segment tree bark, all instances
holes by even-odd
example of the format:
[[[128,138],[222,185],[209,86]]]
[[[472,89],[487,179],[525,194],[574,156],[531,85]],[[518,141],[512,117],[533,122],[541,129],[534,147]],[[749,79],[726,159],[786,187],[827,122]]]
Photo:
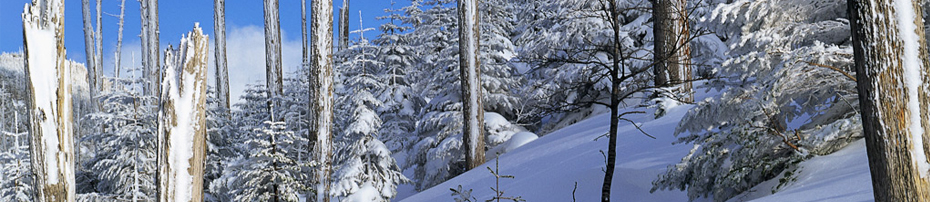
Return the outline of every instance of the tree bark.
[[[140,15],[142,20],[141,24],[142,30],[141,35],[143,54],[142,52],[143,68],[143,88],[144,94],[155,96],[161,91],[159,90],[161,81],[159,46],[159,39],[158,4],[158,0],[140,0]]]
[[[485,162],[485,155],[483,130],[484,124],[484,116],[481,93],[480,72],[478,55],[479,45],[479,17],[477,13],[478,9],[476,0],[458,0],[460,36],[459,35],[460,67],[463,103],[464,104],[463,111],[464,118],[463,143],[466,148],[466,165],[469,170],[477,167]]]
[[[343,5],[341,9],[340,7],[339,14],[339,27],[338,32],[339,38],[339,42],[338,50],[344,50],[348,48],[349,44],[349,37],[348,39],[349,31],[349,0],[343,0]]]
[[[215,46],[216,84],[216,88],[217,98],[219,102],[220,110],[226,115],[225,119],[229,119],[229,111],[230,107],[229,96],[228,73],[226,53],[226,43],[225,10],[225,0],[214,0],[214,24]]]
[[[329,202],[329,178],[332,168],[332,143],[334,94],[333,81],[333,62],[332,51],[333,41],[332,34],[333,30],[332,23],[333,15],[332,0],[317,0],[311,2],[312,16],[311,20],[313,33],[311,55],[313,62],[311,81],[313,94],[311,103],[313,114],[311,128],[316,130],[316,141],[314,145],[314,159],[318,164],[318,169],[315,173],[316,202]]]
[[[115,67],[114,74],[115,78],[119,79],[120,75],[121,63],[121,51],[123,35],[123,29],[125,13],[125,0],[122,0],[121,2],[118,29],[118,34],[116,51],[115,56]],[[115,82],[114,85],[119,85],[118,82]]]
[[[25,50],[25,76],[27,80],[27,90],[31,96],[28,102],[30,112],[31,128],[31,151],[33,170],[35,174],[35,201],[43,202],[48,201],[75,201],[74,153],[72,124],[71,73],[71,65],[66,58],[64,44],[64,0],[33,0],[32,5],[25,8],[23,15],[23,35]]]
[[[104,88],[103,84],[102,61],[102,9],[101,0],[97,0],[96,5],[96,17],[97,23],[96,27],[95,42],[96,46],[95,57],[94,73],[96,78],[97,78],[95,86],[101,90],[105,89]]]
[[[159,201],[184,202],[190,201],[195,202],[203,201],[203,177],[206,152],[206,126],[205,122],[207,62],[208,46],[208,37],[204,35],[198,23],[188,35],[182,39],[178,49],[173,49],[169,46],[165,54],[165,60],[166,68],[162,85],[166,88],[161,92],[158,136],[157,179]]]
[[[928,133],[930,127],[930,63],[919,1],[868,1],[848,0],[853,46],[862,119],[873,186],[876,201],[930,201],[930,157],[930,145]]]
[[[282,68],[281,58],[280,27],[278,9],[278,0],[264,0],[265,47],[266,59],[266,86],[268,89],[268,97],[272,99],[282,95],[283,91]],[[270,103],[270,112],[274,112],[273,107],[279,107],[278,103]]]
[[[90,96],[93,97],[95,96],[97,89],[96,82],[97,84],[96,65],[96,61],[95,42],[94,38],[95,32],[93,28],[89,4],[90,0],[82,0],[82,9],[83,23],[85,46],[86,65]]]
[[[655,83],[656,87],[675,86],[671,93],[675,94],[678,99],[685,102],[693,102],[692,81],[690,46],[690,31],[686,6],[687,4],[686,0],[655,0],[653,7],[655,21],[654,22],[654,33],[655,65],[654,69],[655,77]]]
[[[602,188],[602,193],[601,202],[609,202],[611,193],[612,181],[616,163],[616,151],[618,127],[620,117],[619,113],[620,99],[619,93],[620,89],[620,85],[622,81],[620,77],[621,67],[621,60],[620,27],[619,19],[620,13],[615,2],[612,0],[608,7],[610,16],[610,20],[613,36],[612,63],[612,67],[609,71],[611,81],[610,104],[611,117],[608,135],[609,139],[607,157],[607,163]]]

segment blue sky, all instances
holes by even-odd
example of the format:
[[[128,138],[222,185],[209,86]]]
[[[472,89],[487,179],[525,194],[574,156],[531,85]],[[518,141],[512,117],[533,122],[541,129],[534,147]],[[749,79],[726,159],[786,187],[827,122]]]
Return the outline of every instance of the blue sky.
[[[264,79],[263,8],[263,0],[226,0],[227,41],[231,86],[235,99],[246,83],[255,83]],[[190,31],[195,22],[199,22],[205,33],[213,39],[213,0],[159,0],[160,42],[162,51],[170,44],[177,44],[182,35]],[[299,65],[301,36],[301,12],[299,0],[279,0],[279,10],[283,41],[283,52],[285,71],[292,70]],[[17,52],[23,49],[21,14],[25,5],[32,0],[1,0],[0,5],[0,52]],[[85,61],[81,4],[81,0],[65,0],[65,45],[69,59],[83,63]],[[113,61],[118,30],[118,18],[106,14],[118,15],[121,0],[102,0],[103,18],[103,37],[104,69],[106,75],[112,75]],[[138,0],[126,0],[126,5],[122,62],[131,66],[133,54],[138,61],[140,27],[139,4]],[[352,0],[350,5],[351,13],[349,23],[350,29],[354,30],[359,28],[359,12],[361,10],[365,28],[375,28],[384,22],[374,18],[385,15],[384,9],[391,8],[391,0]],[[408,0],[396,0],[395,8],[400,8],[410,4]],[[334,0],[334,14],[342,5],[342,0]],[[368,38],[376,36],[380,31],[366,32]],[[91,0],[91,13],[95,12],[95,0]],[[212,69],[213,56],[211,52],[210,64]],[[358,38],[357,34],[352,34],[349,38]],[[308,11],[312,0],[307,0]]]

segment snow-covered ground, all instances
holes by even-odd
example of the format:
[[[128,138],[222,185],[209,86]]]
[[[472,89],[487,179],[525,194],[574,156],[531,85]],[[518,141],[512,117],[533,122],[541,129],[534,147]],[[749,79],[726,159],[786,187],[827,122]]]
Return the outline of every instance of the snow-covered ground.
[[[501,179],[500,185],[506,196],[520,196],[528,201],[599,201],[605,159],[600,151],[606,149],[607,138],[594,139],[608,131],[609,114],[601,114],[549,134],[501,156],[500,161],[500,174],[513,175],[516,179]],[[691,149],[692,145],[672,145],[676,139],[672,134],[678,122],[692,106],[687,105],[670,108],[666,116],[654,120],[648,115],[631,116],[632,120],[640,120],[644,130],[658,139],[652,139],[642,134],[628,123],[620,123],[617,166],[612,189],[612,198],[616,201],[688,201],[687,193],[680,191],[658,191],[650,194],[651,182],[670,165],[677,163]],[[831,155],[816,157],[801,163],[797,170],[792,170],[792,179],[773,195],[771,190],[779,185],[779,178],[762,183],[746,194],[734,198],[730,201],[872,201],[872,191],[864,142],[860,140]],[[487,169],[478,168],[417,194],[407,197],[413,190],[402,185],[398,199],[402,201],[453,201],[450,189],[461,185],[466,189],[473,189],[472,195],[480,201],[490,199],[494,194],[489,187],[494,185],[494,179]],[[494,161],[490,161],[483,166],[494,167]]]

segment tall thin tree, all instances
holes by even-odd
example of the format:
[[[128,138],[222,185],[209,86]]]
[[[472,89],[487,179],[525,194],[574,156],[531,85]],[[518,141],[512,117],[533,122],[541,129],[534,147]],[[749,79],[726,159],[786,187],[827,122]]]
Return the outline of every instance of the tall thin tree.
[[[125,0],[122,0],[120,6],[120,13],[119,17],[118,30],[117,45],[115,54],[114,77],[118,78],[120,77],[121,59],[121,50],[122,46],[123,32],[125,12]],[[114,85],[118,85],[118,82],[114,82]]]
[[[482,102],[480,72],[478,56],[479,42],[479,18],[478,13],[477,0],[458,0],[459,34],[459,52],[460,76],[462,88],[463,106],[464,104],[463,112],[464,118],[463,143],[466,148],[465,158],[467,169],[476,168],[485,162],[485,143],[483,134],[484,128],[484,115]]]
[[[217,100],[219,101],[219,105],[223,113],[229,115],[229,95],[228,72],[226,53],[226,43],[225,11],[225,0],[214,0],[214,24],[215,46],[215,57],[216,73],[215,71]]]
[[[96,0],[96,17],[97,23],[96,21],[95,44],[95,60],[96,64],[94,66],[94,73],[96,78],[97,78],[95,86],[100,89],[104,89],[103,83],[102,62],[102,5],[102,0]]]
[[[268,106],[272,121],[278,122],[283,121],[283,116],[275,116],[276,108],[280,107],[278,100],[283,93],[283,82],[281,56],[280,27],[278,9],[279,4],[277,0],[264,0],[264,18],[266,69],[266,86],[268,89]],[[273,201],[278,201],[279,191],[278,181],[272,182],[272,192]],[[271,152],[273,156],[277,151],[276,144],[272,144]],[[272,169],[276,171],[279,169],[276,160],[272,165]],[[269,136],[273,141],[274,136]]]
[[[50,201],[65,201],[69,202],[75,200],[74,149],[72,123],[72,109],[71,62],[67,61],[64,45],[64,0],[33,0],[31,6],[26,6],[22,16],[25,52],[25,74],[29,97],[27,103],[31,112],[29,116],[31,121],[31,151],[33,170],[35,174],[35,201],[43,202]]]
[[[86,60],[87,76],[89,87],[90,96],[93,97],[95,96],[97,88],[96,84],[97,79],[96,68],[96,61],[95,42],[94,37],[95,33],[92,22],[90,10],[90,0],[82,0],[82,5],[83,27],[85,43],[85,56]]]
[[[863,129],[876,201],[930,201],[930,139],[930,63],[919,0],[877,1],[848,0],[853,45]]]
[[[160,68],[159,41],[158,0],[139,0],[140,4],[140,14],[142,31],[140,35],[142,41],[143,79],[143,88],[144,94],[155,96],[159,91],[161,77]]]
[[[313,45],[311,51],[313,61],[311,87],[313,93],[311,102],[312,118],[311,128],[316,130],[313,156],[318,165],[314,178],[317,202],[329,202],[330,175],[332,170],[332,149],[334,94],[333,81],[334,77],[333,66],[333,55],[332,50],[333,42],[332,33],[333,29],[332,24],[333,15],[332,0],[316,0],[311,3],[312,16],[311,21],[313,33],[312,38]]]

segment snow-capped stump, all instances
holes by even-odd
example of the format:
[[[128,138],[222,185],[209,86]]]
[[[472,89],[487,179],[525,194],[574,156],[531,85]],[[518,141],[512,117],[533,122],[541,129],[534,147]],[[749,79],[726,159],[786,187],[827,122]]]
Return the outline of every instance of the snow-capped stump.
[[[492,112],[485,112],[485,128],[487,132],[488,149],[486,159],[493,159],[500,155],[513,150],[525,144],[538,138],[538,137],[535,133],[529,132],[524,128],[509,121],[500,114]]]
[[[206,144],[205,140],[206,128],[205,122],[206,96],[206,69],[208,49],[208,37],[203,34],[199,24],[195,24],[193,31],[181,39],[178,49],[173,49],[169,46],[165,54],[165,71],[162,86],[161,102],[162,110],[159,118],[158,143],[158,170],[157,181],[160,201],[203,201],[203,172]]]
[[[70,62],[66,61],[64,45],[64,4],[63,0],[44,1],[40,0],[34,0],[31,4],[26,6],[22,15],[24,43],[25,47],[27,90],[31,92],[31,97],[29,101],[32,137],[32,161],[35,174],[36,201],[75,201],[74,155],[72,122],[71,77],[71,71],[63,71],[70,67]]]

